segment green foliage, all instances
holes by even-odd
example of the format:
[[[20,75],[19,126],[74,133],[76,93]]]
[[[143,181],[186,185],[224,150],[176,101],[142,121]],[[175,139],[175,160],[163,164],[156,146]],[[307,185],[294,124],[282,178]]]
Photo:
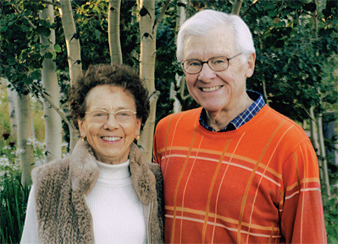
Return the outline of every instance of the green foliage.
[[[29,193],[29,189],[23,187],[20,183],[20,172],[9,172],[2,176],[1,182],[3,187],[0,190],[0,197],[1,201],[0,206],[1,216],[0,231],[1,243],[19,243],[21,235],[23,229],[23,225],[25,217],[26,206],[28,198]]]
[[[108,2],[103,0],[99,0],[95,1],[86,1],[86,3],[81,5],[73,4],[74,14],[74,18],[75,24],[78,30],[79,37],[81,45],[81,57],[82,61],[83,69],[87,69],[90,64],[105,63],[110,63],[110,58],[109,53],[107,32],[108,26]]]
[[[337,229],[338,223],[338,201],[337,194],[335,194],[330,197],[323,196],[323,202],[324,212],[325,224],[327,235],[328,244],[329,243],[338,243],[338,227]]]
[[[5,140],[1,137],[0,144],[0,207],[0,243],[19,243],[22,233],[25,214],[29,191],[29,188],[25,188],[20,184],[21,172],[19,168],[15,163],[16,155],[16,149],[15,144],[11,147],[3,144],[9,139]]]
[[[20,163],[17,155],[20,153],[15,144],[12,140],[12,136],[6,133],[0,137],[0,243],[19,243],[23,229],[29,192],[31,187],[26,188],[21,185],[21,176]],[[28,143],[34,144],[34,161],[36,165],[42,165],[45,157],[45,150],[44,144],[37,141],[30,140]]]
[[[1,18],[0,39],[0,57],[2,62],[0,64],[0,76],[6,77],[19,93],[25,94],[25,95],[29,93],[28,85],[32,83],[35,79],[40,78],[40,70],[42,66],[43,57],[40,52],[43,47],[40,43],[39,38],[39,34],[48,35],[50,32],[50,28],[53,28],[49,23],[38,18],[38,12],[44,8],[43,4],[37,1],[29,2],[30,1],[10,0],[1,1],[0,20]],[[46,55],[50,55],[48,52]]]
[[[337,112],[337,59],[336,49],[337,31],[337,7],[336,0],[321,1],[317,7],[312,0],[291,1],[277,0],[264,0],[251,6],[253,1],[243,1],[240,14],[252,30],[257,54],[255,74],[248,81],[248,88],[263,93],[263,79],[266,83],[267,99],[272,107],[298,122],[308,118],[307,112],[312,105],[316,106],[318,112],[328,109]],[[69,79],[66,46],[59,12],[55,6],[55,24],[51,26],[48,22],[39,19],[38,13],[44,6],[43,1],[2,0],[0,4],[0,76],[5,76],[19,92],[26,94],[31,91],[27,88],[32,82],[40,80],[40,71],[43,58],[52,58],[56,62],[61,92],[61,103],[66,113],[67,109],[64,105],[67,101],[67,91],[70,83]],[[176,59],[176,48],[175,37],[177,33],[176,21],[177,7],[184,6],[188,17],[201,9],[207,8],[231,12],[234,1],[214,0],[192,0],[187,7],[178,0],[172,0],[161,23],[157,29],[155,85],[160,94],[156,114],[156,122],[173,111],[173,101],[170,97],[170,88],[173,84],[183,111],[198,106],[185,89],[182,98],[176,83],[176,73],[182,77],[183,73]],[[74,0],[72,4],[75,24],[77,31],[73,38],[79,38],[81,47],[82,66],[84,70],[91,64],[110,63],[107,32],[108,0]],[[121,14],[120,37],[124,63],[138,69],[140,48],[139,24],[136,17],[136,1],[123,1],[121,5]],[[324,207],[329,243],[337,243],[337,201],[323,197]],[[17,170],[11,170],[5,169],[12,174],[2,175],[1,178],[15,199],[14,194],[23,195]],[[40,34],[49,35],[51,28],[56,30],[56,44],[53,51],[41,56]],[[6,141],[1,139],[1,158],[8,158],[11,165],[15,161],[16,151],[8,145],[10,138]],[[42,163],[44,155],[43,144],[37,143],[43,140],[37,135],[38,140],[30,142],[35,145],[35,158]],[[2,111],[0,115],[0,135],[10,130],[8,115]],[[164,1],[157,1],[156,13],[158,15]],[[336,185],[337,176],[332,171],[330,182]],[[67,125],[63,124],[64,136],[68,136]],[[41,131],[43,126],[41,123],[34,131]],[[316,30],[314,23],[315,17],[319,23]],[[1,225],[3,222],[3,209],[1,209]],[[1,239],[10,242],[15,240],[5,239],[2,235]],[[40,122],[41,113],[35,117]],[[35,111],[37,106],[42,110],[41,106],[34,104]]]
[[[1,88],[3,87],[0,83],[0,105],[2,109],[2,111],[0,111],[0,135],[7,133],[9,134],[10,130],[11,130],[10,125],[10,117],[8,112],[6,113],[5,111],[9,111],[8,106],[8,97],[6,92]]]

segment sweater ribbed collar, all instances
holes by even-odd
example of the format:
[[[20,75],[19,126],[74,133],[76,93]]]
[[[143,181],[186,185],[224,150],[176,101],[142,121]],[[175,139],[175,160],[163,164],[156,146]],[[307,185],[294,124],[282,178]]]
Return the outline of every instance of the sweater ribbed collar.
[[[110,180],[119,180],[124,179],[130,177],[130,173],[129,168],[130,161],[128,159],[127,161],[122,163],[116,164],[106,164],[99,161],[96,161],[97,164],[99,169],[99,179]]]

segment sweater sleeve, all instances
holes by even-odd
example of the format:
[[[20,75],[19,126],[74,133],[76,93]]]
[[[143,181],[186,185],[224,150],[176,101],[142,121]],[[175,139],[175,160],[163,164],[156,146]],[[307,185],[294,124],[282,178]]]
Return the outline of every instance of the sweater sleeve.
[[[325,229],[324,215],[323,210],[317,157],[309,140],[306,140],[297,147],[284,164],[283,167],[284,201],[281,210],[281,229],[286,243],[327,243]]]
[[[26,214],[24,227],[20,244],[24,244],[35,243],[33,244],[39,243],[38,236],[38,230],[36,212],[35,198],[34,189],[34,185],[33,185],[30,191],[29,197],[28,200]]]

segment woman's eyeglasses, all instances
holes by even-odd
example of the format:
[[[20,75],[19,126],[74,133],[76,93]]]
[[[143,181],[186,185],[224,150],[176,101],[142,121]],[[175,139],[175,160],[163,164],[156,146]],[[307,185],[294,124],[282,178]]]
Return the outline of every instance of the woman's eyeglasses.
[[[121,110],[114,112],[112,112],[110,113],[105,110],[94,110],[96,111],[86,112],[87,115],[88,113],[89,120],[96,123],[104,123],[108,121],[110,115],[113,115],[116,121],[120,123],[123,123],[130,122],[134,117],[137,113],[131,110]]]

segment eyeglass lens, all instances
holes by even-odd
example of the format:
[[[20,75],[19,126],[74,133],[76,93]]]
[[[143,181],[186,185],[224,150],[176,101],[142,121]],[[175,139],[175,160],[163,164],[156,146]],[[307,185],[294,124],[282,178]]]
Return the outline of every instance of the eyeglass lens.
[[[122,123],[131,121],[136,113],[134,111],[128,110],[121,110],[114,113],[110,113],[115,117],[116,121],[117,121]],[[108,121],[110,115],[107,111],[103,111],[99,110],[98,111],[94,111],[89,113],[90,120],[94,122],[101,123]]]
[[[222,71],[228,68],[229,63],[227,58],[225,57],[215,57],[210,59],[206,62],[203,62],[199,60],[187,60],[183,62],[183,67],[186,72],[189,73],[193,74],[198,73],[201,71],[204,63],[207,63],[211,70],[212,69],[214,71]]]

